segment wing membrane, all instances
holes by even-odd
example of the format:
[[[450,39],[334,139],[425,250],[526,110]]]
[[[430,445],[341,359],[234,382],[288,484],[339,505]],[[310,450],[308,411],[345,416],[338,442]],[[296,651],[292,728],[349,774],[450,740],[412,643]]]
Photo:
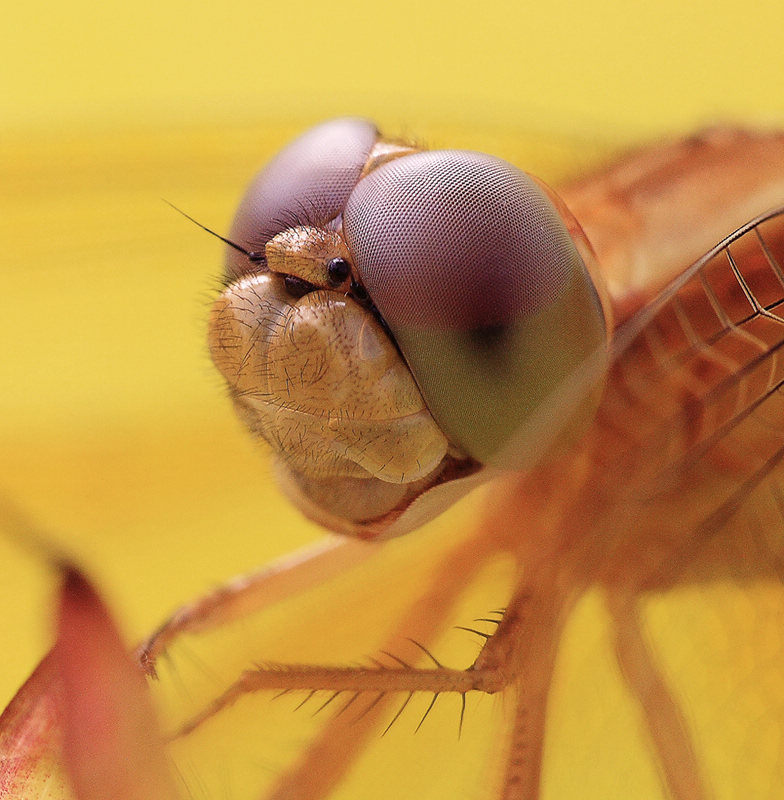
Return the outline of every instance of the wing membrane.
[[[784,361],[784,318],[779,314],[784,303],[784,212],[779,210],[754,220],[702,258],[617,334],[608,387],[591,438],[600,482],[621,486],[616,502],[634,510],[636,521],[629,532],[634,537],[645,526],[656,540],[672,542],[666,563],[660,563],[658,579],[651,573],[646,580],[672,580],[679,569],[710,556],[712,570],[747,574],[765,572],[780,575],[784,539],[781,535],[781,464],[784,457]],[[755,519],[764,514],[764,525],[730,525],[735,542],[718,534],[747,507],[754,507]],[[738,560],[739,541],[744,555]]]

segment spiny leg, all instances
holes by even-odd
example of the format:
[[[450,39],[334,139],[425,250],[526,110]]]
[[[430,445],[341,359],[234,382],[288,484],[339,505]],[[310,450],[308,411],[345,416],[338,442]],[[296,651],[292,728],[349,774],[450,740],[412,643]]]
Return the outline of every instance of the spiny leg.
[[[293,766],[279,778],[275,787],[264,796],[276,799],[318,800],[329,795],[366,746],[395,695],[423,691],[435,694],[445,691],[463,693],[476,687],[476,678],[471,671],[452,670],[439,666],[435,669],[415,669],[402,663],[393,667],[348,668],[279,665],[247,672],[219,698],[181,729],[178,735],[185,735],[246,694],[264,689],[318,691],[342,692],[343,699],[337,699],[329,706],[339,710],[351,702],[351,708],[327,721],[315,739],[307,746]],[[445,621],[472,579],[497,547],[489,537],[481,535],[462,542],[446,555],[429,579],[426,592],[415,601],[397,623],[384,648],[389,651],[399,649],[401,640],[412,638],[424,649],[443,629]]]
[[[342,714],[332,718],[324,727],[290,770],[280,777],[275,787],[259,800],[322,800],[330,794],[367,745],[387,711],[392,697],[382,696],[380,701],[371,700],[370,713],[360,712],[361,716]],[[394,650],[402,639],[411,638],[426,648],[443,628],[444,622],[458,601],[466,586],[482,567],[488,557],[499,551],[491,533],[485,529],[447,554],[430,580],[427,592],[411,605],[388,639],[385,649]],[[415,675],[413,680],[431,684],[423,691],[431,691],[434,696],[443,691],[460,692],[464,695],[468,688],[444,689],[444,683],[451,682],[466,686],[471,683],[470,671],[448,670],[436,662],[436,669],[418,670],[408,667],[389,671],[404,676],[402,691],[409,693],[415,691],[405,677]],[[433,656],[426,651],[432,661]]]
[[[179,609],[154,632],[137,650],[137,657],[144,671],[151,676],[156,676],[156,661],[175,639],[184,633],[207,631],[260,610],[308,588],[314,587],[359,565],[379,551],[378,546],[355,540],[329,538],[278,559],[257,572],[231,580],[193,603]]]
[[[177,733],[177,737],[188,735],[205,722],[248,695],[265,690],[277,690],[281,693],[296,691],[344,693],[366,693],[385,694],[403,692],[427,692],[439,694],[446,692],[464,693],[476,690],[484,690],[484,674],[474,671],[448,668],[416,669],[407,666],[393,667],[352,667],[270,664],[247,671],[224,692],[198,714],[190,719]],[[416,634],[421,638],[423,631],[419,630]]]
[[[614,623],[616,657],[625,680],[638,699],[647,723],[648,732],[653,742],[669,793],[674,800],[708,800],[711,795],[704,782],[684,715],[656,663],[643,632],[636,599],[630,592],[617,593],[610,587],[607,592],[607,604]]]
[[[516,732],[524,747],[530,743],[532,751],[527,759],[520,758],[522,752],[514,743],[506,778],[509,789],[503,797],[509,800],[530,800],[538,796],[539,765],[546,698],[561,626],[556,622],[566,614],[566,605],[559,602],[555,593],[533,591],[526,580],[513,597],[495,634],[490,635],[474,665],[466,670],[449,670],[437,663],[436,669],[423,670],[407,669],[388,670],[400,675],[401,691],[429,691],[435,694],[448,692],[464,694],[469,691],[495,692],[503,690],[518,674],[518,715]],[[283,776],[271,793],[265,794],[261,800],[320,800],[328,796],[369,740],[384,710],[380,703],[372,703],[371,713],[357,721],[338,716],[329,722],[290,772]],[[463,573],[453,569],[462,558],[462,554],[454,553],[458,558],[445,562],[442,580],[452,579],[449,597],[435,590],[421,602],[430,610],[431,619],[425,621],[418,613],[419,605],[413,605],[407,619],[402,619],[397,629],[401,636],[415,632],[418,641],[430,641],[439,628],[438,610],[446,614],[445,603],[453,604],[459,595],[460,587],[453,577],[462,578],[463,584],[480,565],[482,553],[474,553],[474,564],[462,564]],[[522,653],[513,666],[506,664],[513,652]],[[517,788],[536,785],[532,794],[522,794]],[[529,710],[535,724],[526,728],[524,718]],[[543,609],[550,609],[550,615],[542,616]],[[540,662],[543,652],[550,656]],[[529,638],[525,645],[520,649],[520,643]],[[528,678],[531,686],[523,685]]]
[[[561,593],[558,582],[539,574],[540,583],[522,579],[497,630],[488,639],[473,665],[467,670],[449,669],[437,663],[434,669],[416,669],[404,663],[397,667],[348,668],[293,665],[271,665],[247,672],[223,694],[181,729],[178,735],[187,735],[212,717],[249,694],[262,690],[309,691],[308,697],[319,690],[346,695],[350,704],[358,695],[367,694],[373,699],[363,706],[357,703],[361,718],[340,714],[328,722],[292,767],[264,797],[269,800],[321,800],[329,795],[367,744],[380,719],[389,695],[425,692],[437,695],[448,692],[464,695],[469,691],[499,692],[514,682],[518,689],[518,708],[503,797],[513,800],[537,798],[547,693],[563,618],[568,611],[570,593]],[[496,545],[480,539],[464,543],[450,554],[433,577],[429,593],[414,603],[389,640],[388,649],[394,648],[401,638],[414,634],[418,642],[429,643],[442,627],[443,620],[462,593],[466,584]]]
[[[509,604],[506,614],[497,632],[477,659],[474,669],[498,673],[496,680],[506,683],[514,682],[516,694],[515,707],[500,800],[537,800],[540,792],[542,759],[545,734],[547,703],[560,639],[564,624],[580,593],[578,586],[563,585],[554,571],[545,570],[536,576],[525,576]]]

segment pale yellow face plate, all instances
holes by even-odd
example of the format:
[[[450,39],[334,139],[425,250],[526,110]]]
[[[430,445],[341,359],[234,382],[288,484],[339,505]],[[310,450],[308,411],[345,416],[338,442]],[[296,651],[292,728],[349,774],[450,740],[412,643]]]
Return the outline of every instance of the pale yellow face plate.
[[[294,299],[285,292],[282,277],[267,273],[251,276],[231,285],[216,302],[211,319],[211,352],[216,364],[229,382],[237,410],[254,433],[274,444],[277,455],[289,468],[315,479],[374,478],[393,484],[416,482],[434,470],[447,452],[447,443],[430,415],[406,365],[379,323],[350,297],[322,290]]]

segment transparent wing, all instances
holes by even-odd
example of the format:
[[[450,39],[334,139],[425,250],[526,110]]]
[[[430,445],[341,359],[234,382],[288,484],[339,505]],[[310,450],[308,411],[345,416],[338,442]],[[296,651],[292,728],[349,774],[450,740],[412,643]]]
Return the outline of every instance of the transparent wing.
[[[700,260],[618,331],[606,393],[582,452],[591,466],[571,498],[565,526],[578,543],[573,574],[602,587],[608,615],[607,639],[626,687],[636,699],[637,715],[629,734],[643,737],[657,754],[658,767],[672,795],[679,797],[775,797],[784,769],[780,745],[784,723],[784,643],[781,632],[784,619],[784,524],[782,498],[784,439],[781,410],[784,280],[784,217],[781,208],[752,221]],[[552,770],[547,796],[568,796],[563,769]],[[553,705],[579,703],[566,680],[554,687]],[[585,758],[586,775],[597,771]]]
[[[667,559],[658,564],[653,556],[639,577],[641,589],[653,589],[699,578],[714,580],[720,577],[781,579],[781,559],[784,552],[780,508],[780,466],[784,453],[784,423],[781,415],[784,372],[780,351],[784,342],[784,272],[784,212],[778,210],[759,217],[721,243],[676,280],[616,334],[608,386],[588,445],[594,449],[600,485],[613,485],[616,496],[610,507],[633,508],[641,528],[629,534],[629,540],[650,532],[653,542],[660,541]]]

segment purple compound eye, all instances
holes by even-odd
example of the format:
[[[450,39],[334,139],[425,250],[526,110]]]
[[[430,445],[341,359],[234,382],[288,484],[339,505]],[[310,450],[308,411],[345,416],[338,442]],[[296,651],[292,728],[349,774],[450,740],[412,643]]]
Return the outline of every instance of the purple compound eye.
[[[254,177],[239,206],[228,238],[249,251],[263,251],[267,241],[282,231],[298,225],[324,225],[340,213],[357,182],[371,150],[378,137],[377,129],[368,120],[345,118],[330,121],[312,128],[288,145]],[[233,281],[244,274],[260,271],[259,266],[250,262],[245,254],[230,249],[226,256],[226,274]]]
[[[529,176],[504,161],[483,154],[459,151],[434,151],[405,156],[383,165],[360,181],[348,199],[343,215],[343,232],[355,266],[369,294],[396,339],[431,412],[448,438],[480,462],[506,465],[510,438],[555,387],[604,342],[605,331],[601,304],[586,267],[566,225],[543,188]]]

